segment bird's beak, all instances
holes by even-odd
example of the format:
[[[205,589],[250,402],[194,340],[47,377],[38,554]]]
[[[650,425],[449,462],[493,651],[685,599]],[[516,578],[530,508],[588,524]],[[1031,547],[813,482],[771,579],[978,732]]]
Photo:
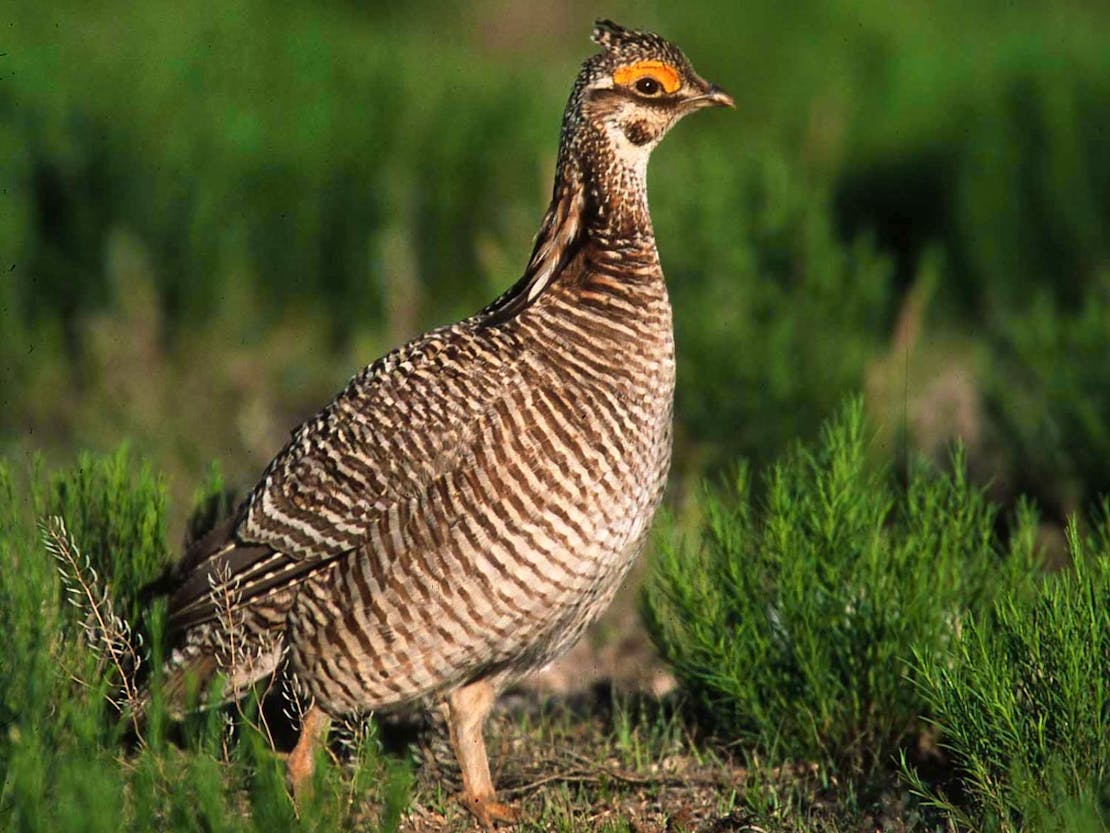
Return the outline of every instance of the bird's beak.
[[[735,108],[735,101],[732,95],[728,93],[715,84],[711,84],[706,94],[707,100],[711,106],[726,106],[730,108]]]
[[[715,84],[705,84],[703,93],[686,100],[685,104],[690,110],[712,107],[726,106],[731,108],[735,108],[735,101],[733,97]]]

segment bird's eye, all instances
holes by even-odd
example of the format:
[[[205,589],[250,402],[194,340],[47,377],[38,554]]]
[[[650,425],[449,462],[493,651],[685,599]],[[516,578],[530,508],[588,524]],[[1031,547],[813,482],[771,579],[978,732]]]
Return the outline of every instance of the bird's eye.
[[[643,60],[616,68],[612,76],[614,85],[629,88],[646,97],[655,97],[663,93],[674,94],[683,86],[679,71],[672,65],[661,61]]]

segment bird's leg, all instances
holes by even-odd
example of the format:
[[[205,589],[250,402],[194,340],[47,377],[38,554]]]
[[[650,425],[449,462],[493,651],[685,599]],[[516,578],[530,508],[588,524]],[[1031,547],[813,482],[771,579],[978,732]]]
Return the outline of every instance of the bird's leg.
[[[447,714],[452,745],[461,769],[463,790],[460,800],[485,828],[492,829],[496,822],[512,823],[518,820],[518,810],[496,802],[482,731],[485,721],[494,703],[496,693],[490,682],[478,681],[456,690],[447,697]]]
[[[287,762],[287,772],[295,800],[299,803],[308,795],[311,788],[311,777],[314,770],[316,748],[326,739],[331,720],[323,710],[313,703],[303,718],[300,737]]]

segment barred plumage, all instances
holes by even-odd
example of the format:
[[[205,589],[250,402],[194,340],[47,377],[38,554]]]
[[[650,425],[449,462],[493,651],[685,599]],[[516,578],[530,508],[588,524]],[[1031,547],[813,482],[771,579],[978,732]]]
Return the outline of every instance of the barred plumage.
[[[670,457],[674,364],[671,312],[647,207],[646,166],[650,151],[679,117],[699,107],[732,103],[729,97],[700,78],[676,48],[655,34],[633,32],[602,20],[593,38],[605,48],[583,65],[565,114],[554,195],[523,278],[500,298],[471,318],[420,337],[365,368],[327,408],[299,428],[235,516],[196,544],[180,563],[170,606],[170,627],[176,646],[167,690],[176,695],[191,672],[202,678],[221,666],[230,671],[233,695],[286,662],[313,706],[290,764],[295,784],[311,766],[311,745],[326,732],[328,715],[446,701],[468,805],[487,826],[512,814],[494,801],[481,739],[481,726],[497,690],[565,651],[607,605],[642,546],[663,490]],[[237,655],[231,656],[228,630],[234,629]]]

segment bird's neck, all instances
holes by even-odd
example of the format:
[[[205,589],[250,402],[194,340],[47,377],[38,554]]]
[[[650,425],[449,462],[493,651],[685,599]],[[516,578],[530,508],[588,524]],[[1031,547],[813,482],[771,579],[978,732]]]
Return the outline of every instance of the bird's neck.
[[[596,246],[654,251],[655,241],[647,194],[647,165],[651,147],[635,146],[618,127],[599,122],[583,126],[577,133],[574,141],[566,144],[560,151],[559,179],[579,182],[584,195],[582,223],[586,234]]]
[[[576,141],[562,143],[551,202],[545,214],[526,271],[514,286],[482,311],[481,315],[488,324],[505,321],[532,304],[561,274],[566,266],[580,253],[588,251],[604,259],[609,255],[628,259],[652,271],[657,271],[658,258],[647,198],[646,172],[648,149],[634,147],[622,136],[617,140],[605,134],[603,125],[595,125],[592,129],[578,132]],[[620,139],[629,144],[627,148],[619,144]]]

